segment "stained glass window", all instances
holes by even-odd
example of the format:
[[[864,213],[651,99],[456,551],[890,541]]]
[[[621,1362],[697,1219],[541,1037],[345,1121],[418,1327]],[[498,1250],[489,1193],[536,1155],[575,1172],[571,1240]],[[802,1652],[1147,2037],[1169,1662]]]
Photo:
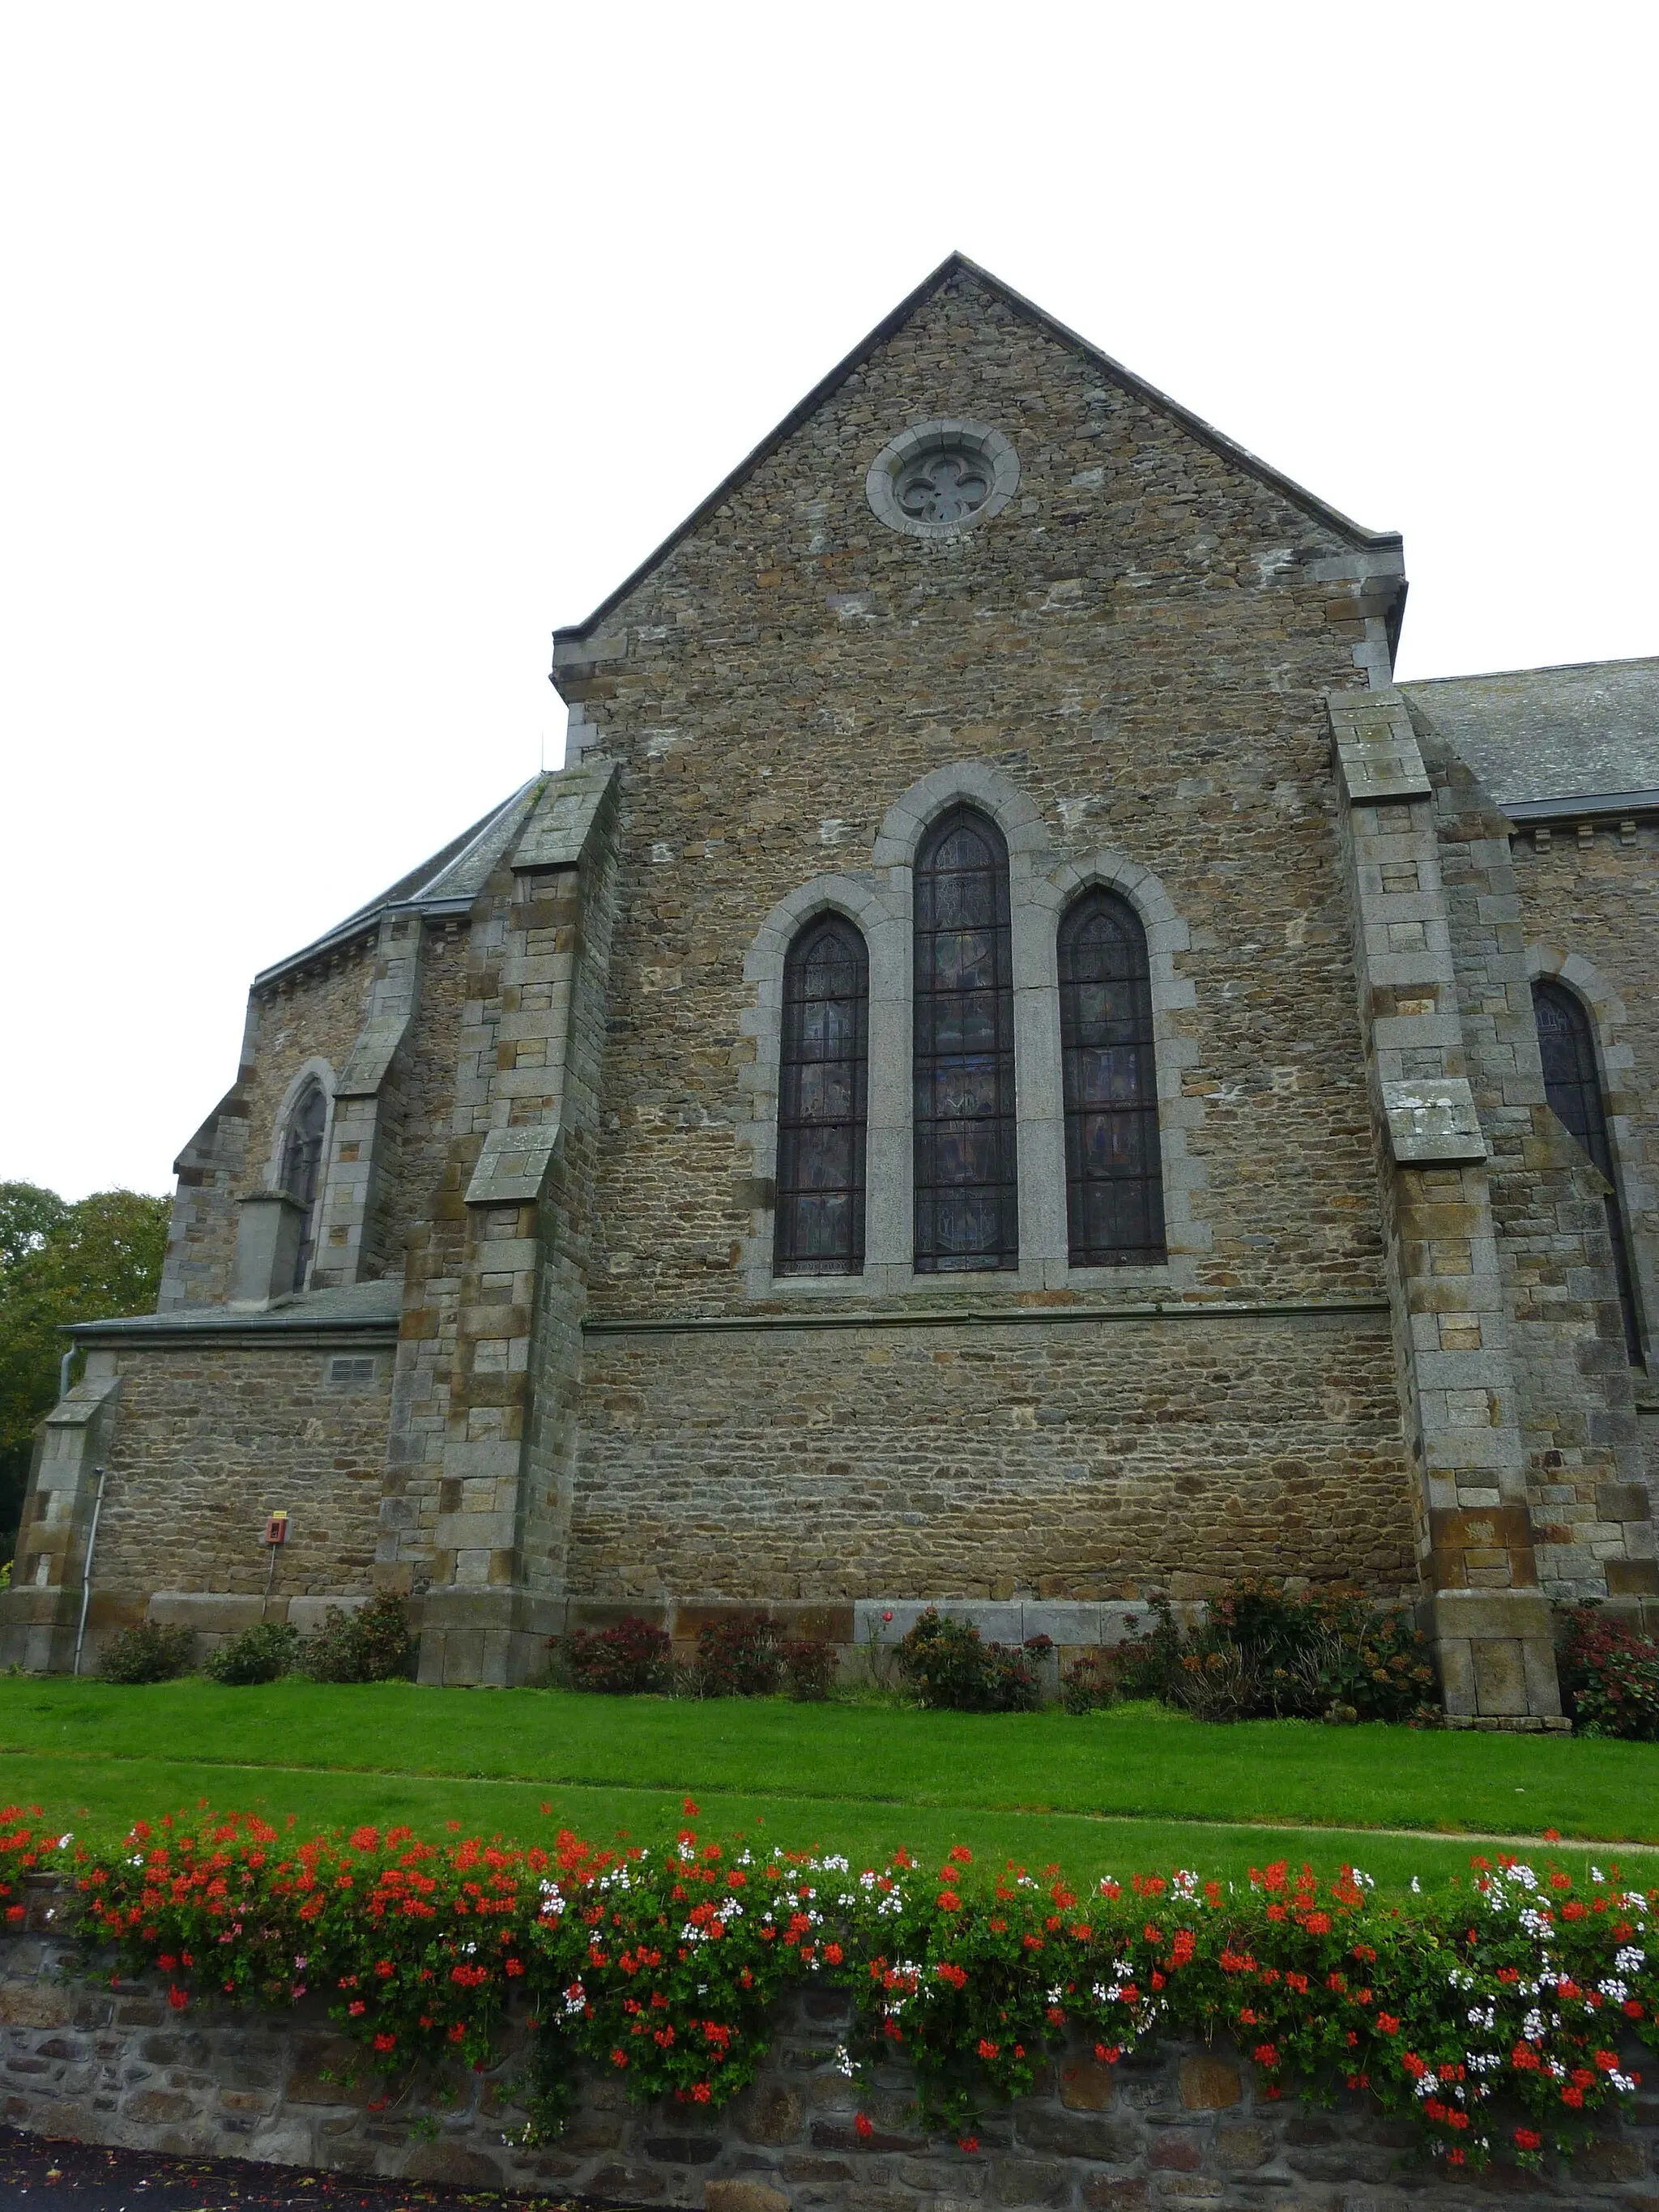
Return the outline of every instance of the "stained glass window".
[[[863,939],[852,923],[833,915],[807,926],[792,947],[786,969],[779,1109],[779,1137],[775,1270],[780,1275],[858,1274],[864,1264],[868,988],[867,961]]]
[[[1548,1104],[1613,1188],[1605,1200],[1628,1356],[1633,1364],[1642,1364],[1640,1334],[1628,1253],[1590,1024],[1585,1008],[1571,990],[1554,981],[1540,980],[1533,984],[1534,1006]]]
[[[1018,1265],[1013,1018],[1008,866],[1006,844],[993,822],[965,805],[952,811],[934,825],[919,849],[915,872],[915,1267],[919,1273],[1012,1269]]]
[[[1062,919],[1058,942],[1070,1260],[1073,1266],[1158,1265],[1166,1259],[1148,959],[1144,929],[1132,907],[1114,893],[1097,888],[1079,899]]]
[[[305,1288],[314,1252],[317,1206],[323,1146],[327,1121],[327,1101],[319,1084],[309,1083],[291,1114],[283,1161],[282,1185],[306,1210],[292,1287],[297,1291]]]

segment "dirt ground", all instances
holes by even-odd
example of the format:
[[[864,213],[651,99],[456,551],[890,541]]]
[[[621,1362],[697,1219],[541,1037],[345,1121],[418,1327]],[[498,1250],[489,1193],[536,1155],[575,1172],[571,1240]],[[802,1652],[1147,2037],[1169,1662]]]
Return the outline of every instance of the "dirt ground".
[[[602,2212],[591,2200],[557,2195],[454,2189],[424,2184],[398,2184],[226,2160],[183,2159],[40,2138],[0,2128],[0,2212],[445,2212],[445,2208],[474,2208],[474,2212]]]

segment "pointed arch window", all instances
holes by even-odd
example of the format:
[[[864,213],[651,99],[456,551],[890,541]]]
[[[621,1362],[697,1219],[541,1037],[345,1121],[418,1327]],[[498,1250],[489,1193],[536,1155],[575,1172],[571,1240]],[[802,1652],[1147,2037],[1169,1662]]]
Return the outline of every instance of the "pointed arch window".
[[[786,966],[781,1066],[775,1271],[778,1275],[850,1275],[861,1273],[864,1265],[867,1085],[868,963],[863,936],[849,921],[830,915],[807,925],[792,946]]]
[[[1097,888],[1081,896],[1061,919],[1058,942],[1070,1261],[1073,1267],[1156,1265],[1166,1260],[1149,966],[1144,927],[1133,909],[1119,895]]]
[[[305,1288],[314,1254],[323,1149],[328,1118],[328,1102],[321,1085],[313,1080],[306,1086],[291,1113],[283,1157],[282,1185],[305,1211],[292,1287],[296,1292]]]
[[[1632,1364],[1642,1364],[1641,1337],[1625,1230],[1589,1016],[1577,996],[1558,981],[1540,978],[1533,984],[1533,1000],[1548,1104],[1611,1186],[1605,1202],[1627,1352]]]
[[[933,825],[918,849],[914,878],[915,1268],[920,1273],[1013,1269],[1018,1265],[1012,940],[1007,850],[999,829],[977,809],[955,807]]]

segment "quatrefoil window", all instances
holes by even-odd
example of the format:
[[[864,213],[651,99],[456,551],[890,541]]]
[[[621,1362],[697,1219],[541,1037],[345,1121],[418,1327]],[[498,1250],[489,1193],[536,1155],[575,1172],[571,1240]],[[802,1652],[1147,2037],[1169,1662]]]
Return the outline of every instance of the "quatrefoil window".
[[[866,477],[866,494],[872,511],[890,529],[925,538],[953,536],[990,518],[1004,507],[1019,485],[1019,459],[1009,441],[988,425],[952,417],[918,425],[896,436],[877,457]]]
[[[913,464],[898,478],[896,494],[899,506],[908,516],[922,521],[958,523],[977,512],[989,499],[993,487],[991,469],[979,458],[961,449],[938,451]]]

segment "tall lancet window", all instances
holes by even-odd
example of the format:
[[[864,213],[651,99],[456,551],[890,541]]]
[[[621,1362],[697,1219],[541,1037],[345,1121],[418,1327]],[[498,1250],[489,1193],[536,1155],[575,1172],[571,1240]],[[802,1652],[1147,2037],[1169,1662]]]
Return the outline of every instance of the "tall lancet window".
[[[1584,1006],[1569,988],[1552,980],[1539,980],[1533,986],[1534,1006],[1548,1104],[1613,1188],[1606,1198],[1606,1208],[1628,1356],[1633,1364],[1642,1364],[1641,1339],[1627,1247],[1590,1024]]]
[[[1143,927],[1127,902],[1109,891],[1095,889],[1077,900],[1062,920],[1058,939],[1070,1256],[1073,1266],[1152,1265],[1166,1260],[1148,957]]]
[[[860,1274],[864,1265],[868,993],[867,957],[861,935],[850,921],[832,915],[808,925],[794,942],[787,962],[781,1069],[775,1271],[780,1275]]]
[[[918,851],[915,873],[915,1265],[918,1273],[1016,1269],[1018,1261],[1015,1091],[1009,882],[1006,847],[994,823],[966,806],[952,810],[933,827]]]
[[[282,1185],[304,1208],[304,1218],[292,1288],[297,1291],[305,1289],[314,1254],[323,1148],[328,1116],[327,1101],[320,1084],[310,1082],[292,1109],[283,1158]]]

